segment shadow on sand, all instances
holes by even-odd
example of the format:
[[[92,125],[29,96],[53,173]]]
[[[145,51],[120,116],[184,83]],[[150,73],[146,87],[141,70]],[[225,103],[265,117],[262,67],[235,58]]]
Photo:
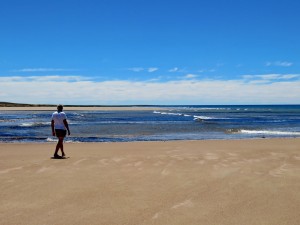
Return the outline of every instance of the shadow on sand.
[[[59,156],[53,157],[55,156],[51,157],[51,159],[67,159],[71,157],[65,157]]]

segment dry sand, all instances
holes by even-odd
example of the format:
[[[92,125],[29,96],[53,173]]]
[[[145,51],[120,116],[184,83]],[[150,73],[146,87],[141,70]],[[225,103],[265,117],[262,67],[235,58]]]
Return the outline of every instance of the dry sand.
[[[111,143],[65,143],[66,154],[71,158],[56,160],[51,158],[55,144],[0,144],[0,201],[0,225],[143,225],[148,224],[173,225],[300,225],[300,139],[262,139],[257,140],[195,141],[157,142]]]

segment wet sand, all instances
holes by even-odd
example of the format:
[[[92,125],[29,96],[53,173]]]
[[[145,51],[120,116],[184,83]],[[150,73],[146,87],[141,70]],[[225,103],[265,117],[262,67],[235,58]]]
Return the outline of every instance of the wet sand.
[[[148,224],[171,225],[259,225],[300,225],[300,139],[258,139],[252,140],[145,142],[121,143],[65,143],[65,149],[68,159],[51,159],[55,145],[54,143],[37,144],[0,144],[0,200],[0,224],[7,225],[100,225],[143,225]]]

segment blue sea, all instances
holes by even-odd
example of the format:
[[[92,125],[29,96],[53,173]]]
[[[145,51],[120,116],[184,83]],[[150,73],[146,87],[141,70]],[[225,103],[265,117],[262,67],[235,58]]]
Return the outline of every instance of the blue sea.
[[[219,105],[211,106],[192,105],[188,106],[158,106],[160,110],[130,111],[65,111],[67,116],[71,131],[71,136],[66,137],[66,142],[118,142],[141,141],[196,140],[219,139],[281,138],[291,138],[300,137],[300,105],[245,105],[231,106]],[[51,131],[50,122],[53,111],[0,111],[0,142],[53,142],[57,140],[51,136]]]

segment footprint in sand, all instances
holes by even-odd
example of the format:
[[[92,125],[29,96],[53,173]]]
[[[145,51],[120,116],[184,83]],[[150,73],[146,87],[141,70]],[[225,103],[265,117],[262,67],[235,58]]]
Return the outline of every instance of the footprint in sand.
[[[73,165],[77,165],[82,162],[88,159],[84,158],[82,159],[81,159],[73,163]]]
[[[112,160],[117,163],[118,163],[124,160],[124,158],[113,158]]]
[[[295,156],[293,157],[297,160],[300,160],[300,156]]]
[[[158,161],[156,162],[152,165],[156,166],[156,167],[164,164],[162,161]]]
[[[136,167],[140,166],[143,162],[141,161],[137,161],[139,162],[134,163],[135,168]]]
[[[8,173],[12,171],[23,169],[23,167],[16,167],[12,168],[0,171],[0,174]]]
[[[166,169],[164,169],[161,173],[161,175],[166,176],[170,174],[170,173],[171,172]]]
[[[285,153],[281,153],[271,152],[271,154],[270,152],[271,156],[275,158],[275,159],[286,158],[287,158],[287,155]]]
[[[175,153],[180,151],[178,150],[171,150],[166,152],[169,154]]]
[[[280,177],[282,176],[290,170],[286,167],[288,167],[288,164],[285,163],[283,164],[279,167],[273,170],[269,171],[269,174],[274,177]]]
[[[43,167],[39,169],[36,173],[42,173],[48,170],[51,170],[50,167]]]
[[[179,155],[173,155],[170,157],[180,161],[185,159],[183,158],[185,157],[183,157]]]
[[[100,163],[104,166],[109,165],[109,160],[107,159],[102,159],[98,161]]]
[[[211,153],[207,153],[204,157],[205,159],[210,160],[215,160],[219,159],[219,156],[217,154]]]
[[[155,213],[153,217],[151,218],[154,219],[158,219],[158,218],[160,214],[161,213]]]
[[[172,209],[177,209],[183,207],[193,207],[194,205],[192,201],[190,200],[192,199],[187,199],[189,200],[185,200],[185,201],[180,203],[173,206],[172,205]]]
[[[231,152],[228,153],[226,154],[232,157],[237,157],[239,155],[235,153],[229,153]]]
[[[170,162],[170,164],[169,162],[161,173],[161,175],[166,176],[170,174],[171,173],[170,170],[167,169],[172,166],[174,162]]]
[[[200,160],[196,162],[196,164],[200,164],[201,165],[205,164],[205,160]]]

